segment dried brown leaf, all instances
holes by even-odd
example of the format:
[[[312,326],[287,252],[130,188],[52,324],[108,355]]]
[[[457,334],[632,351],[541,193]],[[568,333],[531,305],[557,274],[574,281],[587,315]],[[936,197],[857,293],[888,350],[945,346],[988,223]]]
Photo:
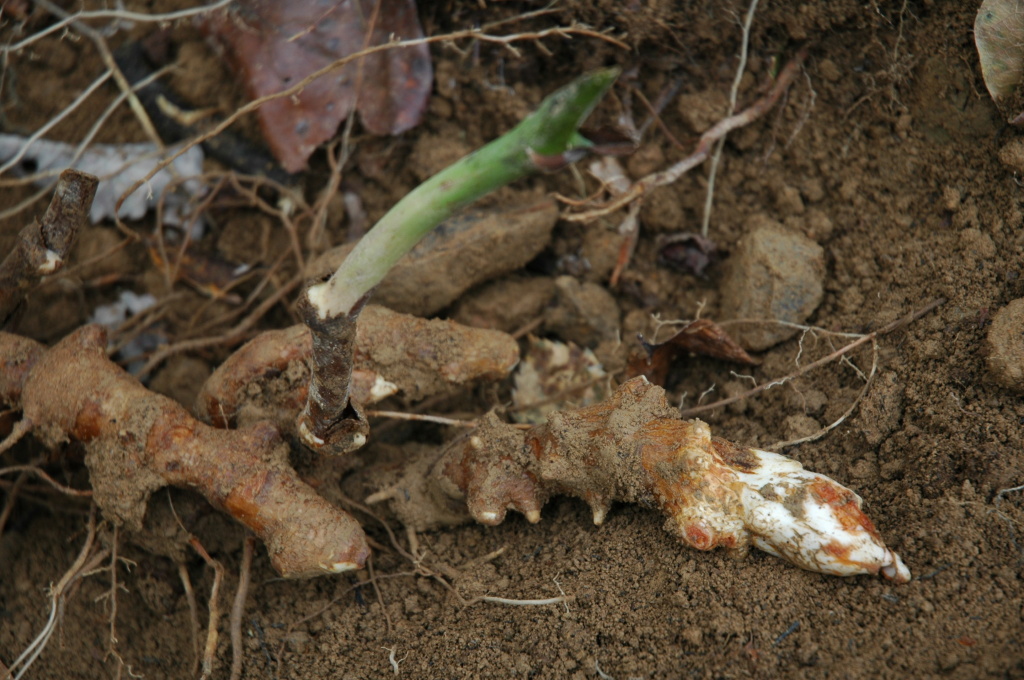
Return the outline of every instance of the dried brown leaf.
[[[643,375],[652,383],[664,386],[671,370],[682,355],[692,354],[735,362],[751,366],[758,365],[759,361],[751,356],[720,327],[709,319],[699,319],[688,324],[666,342],[655,345],[650,345],[641,339],[645,352],[632,355],[627,367],[627,378]]]
[[[256,99],[285,90],[320,69],[367,46],[384,44],[393,39],[423,38],[414,0],[290,0],[286,3],[267,0],[240,0],[225,11],[205,15],[200,28],[224,48],[227,58],[246,84],[249,98]],[[427,45],[382,51],[354,61],[316,79],[296,95],[269,101],[259,108],[259,118],[265,139],[274,155],[288,172],[301,171],[315,148],[335,135],[340,123],[357,107],[365,129],[375,134],[398,134],[418,124],[426,107],[433,76]]]

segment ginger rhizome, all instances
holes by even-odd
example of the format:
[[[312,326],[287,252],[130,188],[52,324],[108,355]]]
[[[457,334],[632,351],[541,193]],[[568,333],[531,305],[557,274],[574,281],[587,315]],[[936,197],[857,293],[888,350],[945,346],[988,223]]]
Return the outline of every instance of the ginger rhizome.
[[[666,516],[665,528],[686,545],[705,551],[719,546],[742,552],[753,546],[809,570],[836,575],[879,574],[899,584],[910,580],[910,572],[896,553],[886,547],[870,519],[861,511],[861,499],[853,492],[825,476],[805,470],[798,461],[770,452],[741,447],[711,435],[710,426],[698,420],[681,421],[666,401],[664,391],[641,377],[625,382],[610,399],[597,405],[551,414],[547,423],[523,432],[489,414],[477,429],[442,448],[439,454],[412,463],[390,487],[368,499],[374,502],[387,500],[402,522],[420,531],[472,519],[491,526],[502,522],[509,508],[521,512],[532,522],[540,521],[542,505],[552,496],[567,495],[583,499],[591,508],[595,524],[602,524],[613,502],[627,502],[657,509]]]
[[[369,304],[359,317],[355,330],[355,343],[351,390],[353,400],[362,405],[370,405],[397,393],[410,400],[419,400],[455,389],[478,380],[498,380],[507,376],[519,361],[519,349],[515,340],[504,332],[469,327],[447,320],[428,320],[392,311],[384,307]],[[196,411],[202,420],[220,427],[232,427],[265,419],[271,420],[284,432],[295,434],[295,417],[307,401],[313,340],[305,324],[262,333],[227,358],[205,383],[197,398]]]
[[[254,532],[266,545],[273,565],[283,576],[302,577],[348,570],[362,565],[368,554],[364,533],[354,518],[330,504],[299,478],[288,462],[288,446],[275,428],[266,422],[241,430],[220,430],[199,422],[175,401],[152,392],[106,357],[106,332],[94,324],[76,331],[42,354],[28,340],[0,332],[0,355],[27,351],[37,355],[21,386],[10,384],[5,398],[21,409],[37,440],[54,449],[72,439],[84,445],[94,500],[108,518],[133,530],[142,530],[148,497],[166,484],[194,489]]]
[[[289,448],[278,423],[292,423],[304,400],[309,371],[303,366],[312,345],[304,327],[261,334],[229,358],[207,383],[200,398],[206,418],[220,426],[239,425],[239,429],[219,429],[195,420],[178,402],[152,392],[106,357],[106,331],[95,325],[80,328],[48,351],[31,339],[0,332],[0,402],[22,411],[22,430],[31,430],[44,445],[55,449],[72,440],[83,444],[95,502],[109,519],[135,532],[143,529],[148,500],[155,491],[168,485],[194,489],[265,541],[273,566],[285,577],[309,577],[360,568],[369,554],[363,530],[351,516],[331,504],[300,478],[289,462]],[[481,377],[493,379],[505,376],[518,360],[518,349],[512,337],[496,331],[467,328],[451,322],[423,320],[382,309],[370,309],[361,320],[355,339],[369,348],[357,350],[357,375],[370,375],[365,397],[368,403],[381,398],[371,387],[382,382],[417,399]],[[397,349],[417,355],[418,360],[399,367],[389,356]]]

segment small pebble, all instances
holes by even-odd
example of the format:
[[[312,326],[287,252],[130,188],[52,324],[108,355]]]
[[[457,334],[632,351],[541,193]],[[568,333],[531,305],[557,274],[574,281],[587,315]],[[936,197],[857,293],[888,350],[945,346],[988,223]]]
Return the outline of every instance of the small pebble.
[[[819,305],[823,297],[823,282],[825,270],[824,251],[819,245],[802,235],[787,230],[780,224],[762,215],[755,215],[748,224],[749,232],[741,241],[729,261],[723,286],[722,301],[723,319],[772,319],[802,324]],[[766,349],[795,335],[799,330],[770,324],[745,325],[729,331],[745,349],[757,351]]]
[[[833,61],[827,58],[820,61],[818,65],[818,71],[825,80],[829,82],[837,82],[842,76],[842,72],[838,65]]]
[[[1024,139],[1020,138],[1014,138],[1000,149],[998,156],[999,161],[1013,171],[1019,173],[1024,173]]]
[[[800,439],[811,436],[820,431],[821,427],[819,423],[815,419],[803,414],[793,414],[786,417],[782,422],[783,436],[788,440],[793,440]]]
[[[810,178],[803,183],[801,189],[801,193],[804,199],[808,202],[814,203],[823,200],[826,194],[822,181],[818,178]]]
[[[995,244],[989,235],[974,227],[965,229],[960,232],[960,243],[963,254],[972,260],[983,259],[991,259],[996,256],[997,250]]]
[[[308,633],[301,631],[293,631],[283,636],[283,640],[290,652],[301,654],[307,651],[311,642],[311,637]]]

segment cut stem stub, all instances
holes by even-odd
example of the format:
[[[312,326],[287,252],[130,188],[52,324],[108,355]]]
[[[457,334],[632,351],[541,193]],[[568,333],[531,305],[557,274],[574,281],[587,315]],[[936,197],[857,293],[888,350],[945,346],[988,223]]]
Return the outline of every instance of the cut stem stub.
[[[328,281],[307,286],[300,298],[298,308],[311,332],[314,346],[309,397],[296,427],[306,446],[333,455],[353,450],[364,444],[369,429],[359,409],[349,401],[355,324],[360,311],[375,286],[381,282],[391,267],[433,228],[473,201],[511,182],[536,172],[557,170],[584,157],[595,145],[580,134],[578,129],[615,80],[619,69],[604,69],[589,73],[546,98],[537,110],[509,132],[428,179],[398,202],[361,240]]]

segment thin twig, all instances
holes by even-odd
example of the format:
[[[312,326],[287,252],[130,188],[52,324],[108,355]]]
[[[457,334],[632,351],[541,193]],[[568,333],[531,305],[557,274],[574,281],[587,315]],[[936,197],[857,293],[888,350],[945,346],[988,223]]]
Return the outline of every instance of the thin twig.
[[[471,604],[479,601],[500,604],[516,606],[540,606],[563,603],[568,599],[564,596],[542,599],[514,599],[491,596],[480,596],[472,599],[467,603]]]
[[[788,88],[799,71],[807,52],[806,48],[799,51],[796,57],[782,70],[768,93],[748,108],[719,122],[702,135],[694,152],[690,155],[664,170],[650,174],[634,183],[627,192],[596,208],[585,212],[566,215],[564,219],[574,222],[588,222],[618,210],[647,194],[654,189],[674,183],[685,174],[708,158],[713,144],[719,139],[731,131],[748,125],[762,116],[774,106]]]
[[[190,539],[190,544],[194,549],[214,571],[214,577],[208,606],[209,614],[206,642],[203,655],[201,680],[206,680],[211,676],[216,655],[218,636],[218,621],[220,616],[219,601],[219,593],[223,579],[224,567],[219,561],[212,558],[198,540],[194,537]]]
[[[153,353],[137,374],[140,378],[148,374],[157,366],[172,355],[218,345],[232,345],[242,340],[248,331],[275,305],[304,282],[304,274],[299,273],[259,305],[242,321],[231,329],[219,335],[205,338],[200,338],[183,341],[162,347]]]
[[[101,33],[79,21],[72,21],[71,26],[92,41],[103,63],[111,73],[120,90],[127,98],[131,109],[147,137],[158,149],[162,150],[164,146],[163,141],[133,88],[118,65],[106,41]],[[69,14],[48,0],[33,0],[56,17],[69,18]]]
[[[684,410],[679,413],[681,418],[689,418],[737,402],[774,387],[784,384],[833,361],[868,342],[873,342],[878,338],[906,326],[929,313],[947,300],[939,298],[921,308],[905,316],[890,323],[878,330],[865,335],[818,360],[782,378],[770,381],[738,395],[724,399],[705,405]]]
[[[365,560],[370,577],[370,581],[381,609],[381,612],[385,620],[388,638],[393,634],[393,625],[376,578],[372,554]]]
[[[749,45],[750,30],[759,0],[751,0],[742,28],[741,48],[739,61],[730,93],[730,98],[727,116],[731,116],[734,112],[737,103],[739,87],[747,64]],[[709,229],[710,217],[713,201],[716,176],[727,135],[723,135],[717,142],[710,166],[701,227],[701,236],[707,238]]]
[[[40,632],[17,658],[8,669],[8,675],[17,671],[12,680],[20,680],[45,648],[54,633],[65,602],[65,595],[72,585],[106,559],[110,550],[101,549],[90,557],[96,536],[96,505],[91,505],[87,528],[87,535],[81,551],[72,565],[50,591],[50,611],[47,621]]]
[[[0,442],[0,455],[12,447],[32,429],[33,426],[32,421],[24,417],[13,425],[11,432]]]
[[[12,45],[0,49],[0,53],[12,53],[21,50],[44,37],[61,31],[76,22],[97,19],[110,19],[142,23],[166,23],[188,18],[228,6],[232,0],[219,0],[209,5],[172,12],[150,14],[119,9],[109,10],[82,11],[72,14],[66,14],[63,18],[51,25]]]
[[[198,608],[194,590],[191,581],[186,564],[183,562],[178,565],[179,577],[181,581],[189,608],[192,637],[193,655],[193,664],[189,677],[195,677],[198,671],[200,661],[199,644],[199,627]]]
[[[78,143],[73,154],[67,160],[67,167],[74,167],[108,119],[127,98],[128,94],[121,92],[115,98],[94,121],[87,132]],[[60,167],[42,171],[16,177],[0,179],[0,187],[12,187],[36,183],[50,177],[56,177],[63,171]],[[42,188],[36,193],[12,207],[0,211],[0,219],[5,219],[20,212],[43,196],[48,194],[56,183],[56,179]],[[166,66],[133,85],[133,91],[137,91],[147,86],[170,71],[172,67]],[[30,143],[27,139],[22,152]],[[125,168],[123,167],[111,174],[116,174]]]
[[[33,465],[15,465],[0,468],[0,476],[17,472],[30,472],[38,476],[62,493],[73,496],[86,497],[91,497],[94,493],[90,490],[80,490],[65,486],[56,481],[47,473],[37,466]]]
[[[426,567],[420,558],[401,546],[389,524],[367,506],[343,495],[339,498],[343,505],[348,505],[371,517],[383,526],[389,537],[391,545],[398,554],[414,565],[417,574],[432,578],[452,594],[461,605],[465,606],[467,602],[452,584],[439,574]]]
[[[398,675],[400,671],[399,664],[407,658],[408,653],[400,659],[396,659],[397,647],[394,648],[382,647],[383,650],[389,652],[388,660],[392,667],[394,674]]]
[[[649,122],[653,121],[672,145],[681,150],[685,148],[672,133],[662,119],[660,114],[665,105],[669,102],[665,96],[667,92],[673,95],[677,92],[681,81],[677,79],[668,85],[658,98],[657,102],[652,104],[642,92],[638,89],[635,90],[635,94],[643,105],[648,111],[650,118],[642,124],[637,132],[641,134],[646,130]]]
[[[2,537],[5,526],[16,504],[18,495],[28,478],[28,471],[23,471],[16,480],[12,488],[8,491],[3,510],[0,513],[0,537]]]
[[[116,630],[117,606],[117,601],[116,592],[118,587],[117,576],[119,527],[115,524],[113,528],[110,552],[111,552],[110,564],[111,582],[109,593],[111,608],[109,626],[109,634],[110,652],[114,653],[118,640]]]
[[[117,64],[106,41],[100,33],[78,20],[72,20],[70,24],[74,29],[92,41],[102,61],[114,79],[122,93],[126,95],[131,109],[147,137],[156,145],[157,149],[163,150],[163,142],[138,97],[134,92],[132,87]],[[70,18],[69,14],[49,0],[33,0],[36,4],[54,16],[66,19]]]
[[[230,632],[232,651],[232,660],[230,680],[239,680],[242,672],[244,652],[242,634],[242,623],[250,581],[251,568],[255,547],[255,538],[249,534],[244,540],[241,564],[239,570],[239,582],[230,616]]]
[[[782,449],[818,440],[847,420],[866,396],[872,385],[877,374],[878,362],[878,350],[877,339],[872,339],[872,366],[870,372],[865,378],[864,385],[857,396],[840,417],[825,427],[810,435],[795,439],[777,442],[766,447],[769,451],[781,451]]]
[[[366,410],[365,415],[372,417],[381,417],[411,421],[428,422],[458,427],[473,428],[478,424],[476,420],[463,420],[444,417],[394,411],[376,410]]]
[[[75,110],[112,76],[112,72],[108,70],[103,73],[97,78],[70,103],[62,110],[51,118],[42,126],[26,139],[24,143],[15,154],[0,166],[0,174],[4,174],[20,162],[31,145]]]

